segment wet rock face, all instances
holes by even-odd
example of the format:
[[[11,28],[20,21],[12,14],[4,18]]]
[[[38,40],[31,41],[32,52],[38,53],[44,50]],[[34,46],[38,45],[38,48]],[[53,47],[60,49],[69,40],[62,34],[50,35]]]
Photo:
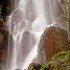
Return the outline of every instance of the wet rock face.
[[[41,55],[46,54],[42,57],[43,59],[45,55],[46,56],[46,60],[45,58],[46,62],[48,62],[50,60],[53,55],[63,50],[67,50],[68,48],[68,34],[65,30],[60,28],[61,27],[54,27],[52,26],[46,29],[45,30],[42,36],[41,35],[41,39],[39,45],[39,47],[42,49],[40,51],[42,52],[39,52],[43,54]]]
[[[8,32],[5,28],[4,24],[2,20],[0,20],[0,59],[1,63],[3,61],[5,61],[7,53],[8,40]]]
[[[3,36],[0,32],[0,46],[2,46],[3,40]]]
[[[16,23],[20,23],[23,19],[23,14],[21,10],[20,9],[16,9],[12,12],[11,19],[12,22],[15,26]]]
[[[20,45],[19,51],[18,54],[19,52],[18,57],[17,63],[18,61],[18,66],[21,67],[20,65],[24,62],[26,58],[29,54],[36,42],[35,38],[33,34],[34,33],[28,32],[30,31],[25,31],[23,34],[22,39]]]

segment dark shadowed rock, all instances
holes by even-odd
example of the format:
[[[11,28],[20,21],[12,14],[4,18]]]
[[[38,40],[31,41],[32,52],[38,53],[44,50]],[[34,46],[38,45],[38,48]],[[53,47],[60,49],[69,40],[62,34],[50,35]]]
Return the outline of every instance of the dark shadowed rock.
[[[24,62],[26,58],[29,54],[36,42],[35,38],[33,34],[34,33],[28,32],[30,31],[25,31],[23,34],[22,39],[20,45],[20,46],[18,54],[18,62],[17,60],[18,64],[19,68],[20,66],[23,62]]]
[[[7,48],[8,44],[8,36],[9,34],[5,27],[5,23],[1,20],[0,21],[0,62],[2,62],[6,60],[7,54],[7,49],[8,47]]]
[[[36,63],[31,63],[28,68],[28,70],[40,70],[41,66],[40,64]]]
[[[5,24],[3,20],[4,19],[0,19],[0,28],[5,28]]]
[[[51,59],[53,55],[63,50],[67,50],[68,48],[68,35],[67,31],[64,31],[66,30],[59,28],[61,27],[55,27],[51,26],[51,27],[45,29],[45,30],[42,36],[41,35],[41,39],[39,45],[39,51],[41,59],[41,62],[45,63],[46,62],[47,62]],[[43,59],[44,59],[44,60],[43,61]]]

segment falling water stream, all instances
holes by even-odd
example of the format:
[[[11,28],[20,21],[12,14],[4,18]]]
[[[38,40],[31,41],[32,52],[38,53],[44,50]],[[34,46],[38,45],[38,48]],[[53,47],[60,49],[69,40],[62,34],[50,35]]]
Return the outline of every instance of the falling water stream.
[[[49,27],[49,23],[48,20],[45,15],[46,14],[44,5],[45,1],[45,0],[32,0],[32,1],[34,8],[32,9],[34,9],[36,14],[34,15],[36,15],[36,19],[30,23],[28,19],[26,19],[26,15],[27,16],[25,12],[26,12],[26,6],[29,0],[20,0],[18,4],[18,8],[15,9],[12,13],[9,20],[11,24],[9,24],[9,30],[11,35],[12,33],[13,41],[14,41],[13,44],[13,54],[10,61],[11,65],[9,69],[8,67],[9,70],[14,70],[19,69],[23,70],[28,68],[29,64],[32,63],[33,60],[37,57],[38,53],[37,50],[38,52],[38,45],[40,38],[43,33],[43,32],[45,29],[45,28]],[[36,41],[35,45],[30,48],[29,46],[30,50],[31,49],[26,56],[26,52],[25,54],[23,50],[23,55],[24,53],[26,57],[23,57],[24,61],[22,61],[21,66],[18,62],[17,64],[19,51],[20,49],[21,41],[23,37],[23,33],[26,31],[30,31],[28,32],[33,33],[34,37],[35,37]],[[50,0],[47,0],[49,2],[50,4]],[[52,23],[51,27],[53,25]],[[30,26],[28,25],[31,24]],[[28,9],[30,9],[29,7]],[[50,7],[49,9],[51,9]],[[31,41],[30,39],[29,41]],[[25,47],[24,45],[23,47]],[[19,58],[21,58],[20,56]],[[48,13],[47,14],[48,16]]]

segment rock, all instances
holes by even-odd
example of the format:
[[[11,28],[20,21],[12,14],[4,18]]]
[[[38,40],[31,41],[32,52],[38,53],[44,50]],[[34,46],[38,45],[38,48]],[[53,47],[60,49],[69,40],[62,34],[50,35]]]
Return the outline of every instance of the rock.
[[[17,63],[20,68],[22,67],[20,65],[24,62],[26,58],[29,54],[36,42],[35,38],[33,34],[34,33],[28,32],[30,31],[25,31],[23,34],[22,39],[20,44],[19,53],[18,51],[18,55],[17,59],[18,57]]]
[[[63,51],[56,54],[52,57],[51,61],[49,61],[49,62],[45,64],[41,64],[31,63],[28,68],[28,70],[70,70],[70,50],[66,51]]]
[[[40,64],[32,63],[31,63],[28,68],[28,70],[40,70],[41,66]]]
[[[46,63],[47,62],[51,59],[53,55],[63,50],[67,50],[68,48],[68,35],[67,31],[64,31],[66,30],[59,28],[61,27],[56,27],[52,26],[50,27],[45,29],[45,30],[42,36],[41,35],[41,39],[39,45],[39,52],[41,59],[40,63],[41,62]]]
[[[20,9],[16,9],[12,12],[11,17],[11,21],[13,25],[17,25],[15,24],[19,23],[23,21],[23,14],[21,10]]]
[[[4,28],[5,27],[4,22],[1,18],[0,20],[0,28]]]
[[[13,1],[9,0],[7,4],[8,4],[8,8],[9,6],[11,13],[15,8],[15,2],[16,4],[18,3],[14,1],[16,0],[11,0]]]
[[[4,62],[6,60],[7,54],[8,42],[8,36],[9,34],[5,27],[5,25],[3,21],[1,19],[0,21],[0,62]]]

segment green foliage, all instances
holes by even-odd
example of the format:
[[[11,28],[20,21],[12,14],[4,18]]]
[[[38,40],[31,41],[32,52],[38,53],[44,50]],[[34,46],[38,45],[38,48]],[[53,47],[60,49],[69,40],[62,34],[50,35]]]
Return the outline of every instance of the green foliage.
[[[28,70],[40,70],[41,65],[39,64],[31,63],[29,66]]]
[[[31,65],[30,63],[28,70],[49,70],[49,68],[47,64],[40,64],[42,65],[33,63]]]
[[[59,53],[54,55],[52,59],[52,60],[48,63],[52,65],[49,67],[53,69],[51,70],[58,70],[56,69],[61,70],[68,70],[68,68],[70,61],[70,50],[66,51],[59,52]]]
[[[49,70],[49,66],[46,64],[41,64],[41,66],[40,70]]]
[[[59,53],[54,55],[53,58],[57,58],[68,54],[67,53],[66,51],[61,51],[63,52],[59,52]]]
[[[2,4],[0,6],[0,19],[4,19],[2,20],[6,21],[7,16],[10,15],[11,11],[9,7]],[[5,4],[6,4],[6,3],[5,2]]]
[[[37,65],[35,63],[31,63],[29,66],[28,70],[34,70],[34,67]]]
[[[70,61],[70,50],[67,51],[64,51],[60,52],[57,54],[55,54],[50,62],[46,64],[38,64],[38,65],[34,63],[32,65],[31,63],[28,69],[29,70],[68,70],[68,68]],[[39,68],[36,67],[39,66]]]
[[[70,61],[68,60],[70,57],[69,58],[70,54],[69,52],[70,52],[70,51],[65,52],[66,51],[61,51],[63,52],[60,52],[57,54],[53,56],[53,59],[57,60],[61,62]]]

